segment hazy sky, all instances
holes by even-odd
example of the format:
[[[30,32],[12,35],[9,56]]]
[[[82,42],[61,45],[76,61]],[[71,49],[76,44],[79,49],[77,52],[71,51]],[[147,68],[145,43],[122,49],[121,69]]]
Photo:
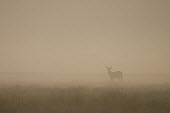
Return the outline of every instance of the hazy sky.
[[[80,73],[103,73],[106,71],[105,66],[112,64],[113,70],[120,70],[127,73],[170,73],[170,0],[0,0],[0,71],[15,72],[21,71],[32,72],[36,71],[41,72]]]

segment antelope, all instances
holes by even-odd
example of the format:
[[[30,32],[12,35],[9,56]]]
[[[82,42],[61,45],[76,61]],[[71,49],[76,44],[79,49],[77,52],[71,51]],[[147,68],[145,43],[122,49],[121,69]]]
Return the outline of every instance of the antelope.
[[[123,73],[121,71],[117,71],[113,72],[111,71],[112,67],[113,66],[109,67],[106,66],[108,73],[108,74],[110,78],[111,79],[115,79],[122,80],[123,77]]]

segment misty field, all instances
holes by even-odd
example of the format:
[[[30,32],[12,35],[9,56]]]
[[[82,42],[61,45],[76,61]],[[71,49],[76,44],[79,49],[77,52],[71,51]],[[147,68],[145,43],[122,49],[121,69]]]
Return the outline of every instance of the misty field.
[[[41,75],[35,75],[29,74],[25,75],[21,74],[1,74],[0,79],[0,113],[170,113],[170,92],[169,75],[149,75],[142,76],[132,75],[128,75],[121,81],[111,81],[108,77],[104,75],[84,76],[73,76],[69,77],[65,75],[59,76],[52,75],[48,76],[40,74]]]
[[[166,86],[159,86],[159,88],[138,88],[140,89],[135,88],[131,88],[111,87],[100,88],[78,87],[70,87],[65,88],[49,87],[42,87],[28,86],[30,87],[22,86],[14,86],[16,87],[0,88],[0,113],[166,113],[170,112],[170,87]]]

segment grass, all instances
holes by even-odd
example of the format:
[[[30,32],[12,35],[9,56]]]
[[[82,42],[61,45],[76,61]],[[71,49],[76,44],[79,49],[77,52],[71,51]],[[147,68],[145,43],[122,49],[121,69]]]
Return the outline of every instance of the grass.
[[[15,86],[17,87],[0,88],[0,113],[170,113],[170,88],[162,86],[154,89],[145,87],[141,88],[123,88],[105,87],[101,88],[101,87],[96,88],[80,87],[61,88],[55,87],[37,87]]]

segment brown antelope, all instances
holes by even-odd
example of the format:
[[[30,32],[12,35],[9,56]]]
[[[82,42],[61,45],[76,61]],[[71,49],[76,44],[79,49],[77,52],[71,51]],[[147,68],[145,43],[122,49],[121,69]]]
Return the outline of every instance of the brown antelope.
[[[111,71],[112,67],[113,66],[109,67],[106,66],[108,73],[108,74],[110,78],[111,79],[115,79],[122,80],[123,78],[123,73],[121,71],[117,71],[113,72]]]

